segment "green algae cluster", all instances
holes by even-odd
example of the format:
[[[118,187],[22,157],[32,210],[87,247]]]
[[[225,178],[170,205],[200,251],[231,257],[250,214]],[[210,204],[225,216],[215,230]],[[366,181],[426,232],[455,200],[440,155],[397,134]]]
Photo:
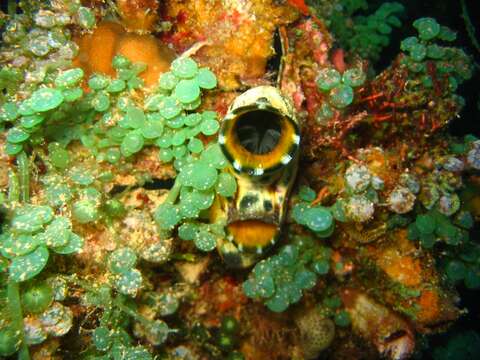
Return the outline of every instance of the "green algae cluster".
[[[385,2],[372,11],[368,0],[340,0],[332,2],[330,6],[326,6],[329,2],[310,0],[306,2],[309,3],[318,17],[324,20],[329,29],[333,34],[343,49],[358,54],[363,58],[375,62],[379,60],[383,49],[389,45],[392,31],[402,25],[401,16],[405,11],[404,6],[398,2]]]
[[[366,75],[362,69],[358,68],[352,68],[347,70],[341,75],[336,69],[330,68],[326,68],[321,70],[318,74],[316,82],[319,89],[323,92],[328,93],[328,102],[333,108],[340,109],[344,109],[354,101],[354,88],[362,86],[366,79]],[[321,108],[325,115],[332,112],[332,110],[327,108]]]
[[[243,291],[248,297],[261,300],[269,309],[275,312],[283,312],[291,305],[297,303],[302,297],[304,291],[312,289],[316,284],[318,275],[324,275],[329,272],[330,248],[323,246],[319,246],[309,237],[301,237],[296,239],[293,243],[282,247],[277,254],[263,260],[256,264],[248,280],[243,283]]]
[[[471,78],[473,70],[469,56],[460,48],[443,45],[456,41],[456,33],[447,27],[439,24],[434,18],[418,18],[413,24],[418,33],[418,36],[412,36],[403,40],[400,47],[406,54],[402,61],[409,71],[420,77],[422,86],[426,88],[434,88],[434,80],[429,73],[427,66],[427,60],[434,65],[436,70],[440,76],[447,78],[449,91],[453,93],[462,82]]]

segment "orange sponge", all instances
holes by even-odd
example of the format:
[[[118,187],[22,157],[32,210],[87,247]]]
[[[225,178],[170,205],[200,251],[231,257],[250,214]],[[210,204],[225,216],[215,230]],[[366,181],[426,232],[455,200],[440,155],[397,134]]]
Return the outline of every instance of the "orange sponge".
[[[74,65],[83,68],[87,77],[94,73],[103,73],[112,76],[116,73],[111,64],[114,56],[118,54],[124,55],[133,62],[141,62],[147,64],[147,69],[139,75],[144,81],[147,87],[154,86],[158,81],[159,75],[164,72],[168,71],[171,62],[175,56],[174,52],[165,45],[161,44],[156,38],[151,35],[142,35],[127,33],[120,24],[110,21],[106,21],[99,24],[92,34],[84,35],[75,39],[79,47],[79,54],[74,61]]]

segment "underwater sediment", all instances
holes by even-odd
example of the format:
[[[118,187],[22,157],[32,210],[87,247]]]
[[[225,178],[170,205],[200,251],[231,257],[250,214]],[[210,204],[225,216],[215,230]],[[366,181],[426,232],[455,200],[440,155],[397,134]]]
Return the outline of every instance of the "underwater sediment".
[[[429,339],[454,327],[467,313],[459,289],[480,289],[480,245],[475,235],[480,213],[480,139],[474,135],[452,136],[447,127],[454,121],[461,122],[465,105],[461,85],[470,81],[477,66],[473,57],[458,45],[456,32],[429,16],[402,25],[403,6],[396,2],[384,2],[367,16],[355,14],[368,8],[367,1],[229,0],[54,0],[8,2],[0,16],[0,272],[0,357],[24,359],[411,359],[470,359],[480,347],[480,337],[474,330],[461,333],[440,346],[428,345]],[[411,27],[411,36],[404,37],[388,67],[374,70],[392,31],[400,26]],[[463,15],[471,34],[475,31],[466,11]]]

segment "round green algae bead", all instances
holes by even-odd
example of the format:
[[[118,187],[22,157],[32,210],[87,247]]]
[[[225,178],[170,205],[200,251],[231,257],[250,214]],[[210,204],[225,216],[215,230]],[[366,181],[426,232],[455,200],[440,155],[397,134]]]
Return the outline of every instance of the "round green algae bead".
[[[230,334],[220,333],[219,334],[217,338],[217,343],[219,347],[220,348],[224,351],[229,351],[233,349],[234,345],[235,345],[234,340]]]
[[[400,47],[402,51],[406,51],[410,52],[414,46],[416,46],[419,42],[417,37],[411,36],[412,37],[408,37],[401,41]]]
[[[144,144],[144,139],[142,135],[138,132],[136,131],[130,131],[124,138],[121,144],[121,145],[120,149],[123,155],[128,156],[138,152],[143,148]]]
[[[19,154],[23,149],[23,145],[21,144],[15,144],[7,142],[5,145],[4,150],[7,155],[12,156]]]
[[[137,77],[133,77],[127,81],[127,85],[129,89],[138,89],[144,85],[144,83],[143,79]]]
[[[84,240],[83,238],[76,234],[71,232],[70,235],[68,243],[64,246],[56,247],[53,249],[55,253],[66,255],[76,253],[82,250],[84,245]]]
[[[296,222],[301,225],[306,225],[306,221],[305,212],[309,209],[309,205],[306,203],[301,203],[295,204],[292,210],[292,216],[295,221]]]
[[[179,307],[179,300],[177,296],[168,292],[163,294],[158,298],[158,302],[157,305],[159,309],[159,312],[160,316],[167,316],[176,313]]]
[[[354,96],[353,90],[351,86],[347,85],[338,85],[331,90],[329,96],[329,101],[331,105],[337,108],[341,109],[346,107],[352,103]]]
[[[0,356],[6,356],[4,357],[10,356],[16,353],[20,347],[21,341],[19,337],[19,333],[11,327],[5,327],[0,330]]]
[[[297,246],[289,245],[285,245],[281,250],[277,257],[279,261],[281,266],[294,266],[297,261],[299,253],[298,251],[298,247]]]
[[[144,138],[149,139],[155,139],[161,136],[163,132],[163,124],[164,123],[160,122],[147,121],[145,125],[140,128],[141,132]]]
[[[105,112],[110,106],[110,98],[107,92],[103,91],[99,91],[92,100],[92,105],[95,110],[99,112]]]
[[[29,133],[22,129],[17,127],[12,127],[7,133],[7,134],[6,138],[8,142],[14,144],[18,144],[24,142],[30,137]]]
[[[181,114],[171,119],[166,120],[165,122],[167,126],[173,129],[178,129],[184,126],[185,122],[185,118],[186,117]]]
[[[92,75],[88,81],[88,86],[93,90],[101,90],[107,88],[110,83],[110,79],[107,77],[103,75],[97,74],[93,75]]]
[[[159,154],[159,158],[162,162],[166,163],[171,162],[174,156],[173,151],[169,148],[163,148],[165,149],[160,149]]]
[[[201,88],[209,90],[215,88],[217,85],[217,80],[215,75],[213,72],[206,68],[202,68],[198,70],[197,78],[198,84]]]
[[[289,301],[286,293],[277,292],[272,298],[268,300],[265,304],[271,311],[276,312],[281,312],[285,311],[288,307],[289,305]]]
[[[350,325],[351,321],[351,319],[349,313],[343,310],[335,314],[334,320],[336,325],[340,326],[341,327],[346,327]]]
[[[119,200],[114,198],[106,201],[105,206],[105,210],[108,215],[114,217],[120,217],[124,215],[125,215],[126,211],[124,204]]]
[[[202,121],[202,115],[198,113],[192,113],[194,114],[188,114],[186,117],[185,115],[184,124],[190,127],[194,126],[198,124]]]
[[[195,235],[199,230],[199,226],[198,225],[193,223],[185,222],[178,229],[178,233],[180,238],[184,240],[190,241],[194,239]]]
[[[161,102],[166,96],[161,94],[155,94],[150,96],[145,100],[144,105],[145,109],[148,111],[157,111],[159,110],[159,106]]]
[[[210,207],[213,203],[215,196],[214,192],[212,191],[203,191],[193,190],[191,193],[191,203],[197,208],[201,210],[204,210],[210,208]]]
[[[199,250],[207,252],[212,250],[215,249],[216,245],[216,241],[215,236],[208,231],[204,229],[202,229],[196,233],[193,240],[195,245]]]
[[[158,139],[156,141],[156,145],[159,147],[163,149],[171,147],[172,143],[172,137],[173,135],[171,131],[167,128],[165,129],[164,130],[163,135]]]
[[[321,125],[327,125],[329,120],[333,117],[333,110],[331,106],[327,103],[323,103],[319,110],[317,112],[315,119],[316,122]]]
[[[358,68],[351,68],[353,69],[349,69],[344,72],[342,77],[343,83],[352,87],[357,87],[363,85],[366,79],[366,75],[364,71],[362,69]]]
[[[111,347],[113,338],[112,339],[112,334],[108,328],[101,326],[99,326],[93,331],[92,338],[93,343],[97,349],[97,350],[102,351],[106,351]]]
[[[130,60],[124,56],[122,55],[117,55],[113,58],[112,63],[112,65],[114,69],[124,69],[129,68],[132,64]]]
[[[427,48],[422,44],[417,44],[413,46],[412,47],[410,51],[410,57],[416,62],[420,62],[424,60],[427,55]]]
[[[172,152],[175,158],[182,158],[186,155],[187,151],[187,146],[183,145],[179,145],[172,148]]]
[[[74,88],[70,89],[66,89],[62,91],[62,93],[64,96],[64,100],[67,102],[73,102],[81,98],[83,94],[83,90],[80,88]]]
[[[53,300],[53,290],[47,283],[42,281],[43,282],[35,282],[26,288],[23,292],[21,297],[23,306],[26,311],[32,313],[40,313],[47,309]]]
[[[142,276],[140,271],[136,269],[130,269],[119,274],[115,281],[115,285],[119,292],[125,295],[134,296],[136,295],[142,284]]]
[[[26,234],[33,233],[41,229],[43,225],[51,221],[53,217],[53,211],[50,207],[46,206],[28,206],[12,219],[11,226],[14,231],[18,233],[22,233]]]
[[[301,186],[298,194],[299,198],[304,201],[311,202],[315,200],[317,195],[315,191],[309,187],[307,186]]]
[[[154,215],[154,219],[161,229],[166,230],[170,230],[174,228],[178,223],[181,219],[180,213],[178,208],[171,204],[166,203],[159,205],[155,211]]]
[[[92,29],[95,25],[95,15],[92,10],[87,7],[82,6],[78,9],[77,13],[78,19],[78,24],[82,27],[86,29]]]
[[[186,176],[191,177],[190,182],[193,187],[198,190],[207,190],[213,187],[217,180],[217,170],[213,167],[209,166],[209,164],[201,161],[198,161],[186,170]]]
[[[149,340],[151,340],[152,344],[157,346],[160,345],[165,342],[167,338],[169,333],[169,329],[167,324],[164,321],[160,320],[155,320],[146,327],[149,336]]]
[[[29,107],[36,112],[45,112],[57,108],[64,100],[63,94],[60,90],[49,88],[41,88],[33,93],[29,101]]]
[[[237,183],[235,178],[232,174],[228,173],[220,173],[218,176],[218,180],[216,186],[216,191],[222,196],[227,197],[231,197],[236,193],[237,189]]]
[[[201,104],[201,97],[198,97],[197,99],[190,103],[183,103],[182,105],[184,110],[188,111],[192,111],[198,108]]]
[[[19,104],[18,110],[18,114],[25,116],[32,115],[34,115],[36,111],[31,107],[31,98],[29,98]]]
[[[187,78],[192,78],[197,75],[198,69],[198,64],[192,59],[187,57],[185,58],[178,58],[173,61],[171,65],[171,70],[174,75],[180,78],[189,79]]]
[[[75,220],[83,224],[95,221],[99,218],[100,214],[96,202],[88,199],[82,199],[84,200],[79,200],[74,203],[72,209],[72,214]]]
[[[162,74],[161,73],[159,80],[159,87],[164,90],[170,91],[173,90],[179,81],[179,78],[176,76],[171,72],[167,72]]]
[[[416,217],[415,224],[420,234],[429,234],[433,233],[436,227],[436,224],[435,217],[429,214],[421,214]]]
[[[316,285],[316,281],[317,279],[316,275],[313,272],[306,270],[298,272],[297,273],[295,277],[295,284],[301,289],[310,289]]]
[[[224,332],[230,334],[234,334],[238,333],[239,327],[239,323],[234,316],[226,316],[222,318],[220,329]]]
[[[427,41],[434,39],[440,32],[440,26],[436,20],[432,18],[426,17],[418,19],[413,22],[413,26],[418,30],[420,39]]]
[[[330,265],[329,260],[325,259],[322,260],[314,261],[313,268],[317,274],[322,275],[324,275],[328,273],[330,268]]]
[[[467,269],[464,263],[460,261],[456,260],[452,260],[447,263],[445,270],[447,276],[450,280],[455,282],[464,279],[467,272]]]
[[[40,35],[30,40],[28,46],[29,50],[35,55],[41,57],[46,55],[50,52],[49,40],[47,36]]]
[[[325,68],[321,70],[320,71],[316,79],[316,83],[320,90],[327,91],[328,91],[340,84],[342,78],[339,72],[336,70],[332,68]]]
[[[46,228],[44,234],[44,240],[46,245],[50,247],[59,247],[63,246],[67,244],[70,238],[71,230],[71,223],[69,219],[62,216],[57,216]]]
[[[121,153],[119,149],[115,148],[109,148],[106,153],[106,161],[107,161],[111,164],[115,164],[119,162],[121,158]]]
[[[201,156],[201,160],[205,163],[218,169],[222,169],[226,167],[228,163],[219,145],[215,143],[210,145],[202,152]]]
[[[120,79],[115,79],[113,80],[112,80],[108,86],[107,85],[106,91],[110,93],[118,93],[123,91],[126,87],[125,81]]]
[[[19,114],[17,105],[13,102],[8,102],[3,105],[3,106],[0,111],[0,121],[13,121],[17,118]]]
[[[82,167],[74,167],[70,169],[69,174],[70,179],[75,183],[81,185],[86,186],[91,184],[94,182],[94,178],[92,174],[86,169]]]
[[[160,102],[158,106],[158,109],[161,115],[162,116],[166,119],[172,119],[177,116],[181,113],[182,109],[179,102],[173,97],[165,97]]]
[[[446,53],[445,48],[440,46],[436,44],[432,44],[427,46],[427,56],[432,59],[437,59],[435,60],[442,59],[445,55]]]
[[[459,226],[465,229],[470,229],[472,228],[474,224],[474,220],[470,212],[466,211],[461,211],[456,215],[455,219],[455,223]]]
[[[61,87],[66,88],[75,86],[79,84],[82,80],[84,76],[84,71],[80,68],[73,68],[75,69],[70,69],[63,72],[58,75],[55,80],[55,84],[57,87]]]
[[[234,351],[230,353],[226,359],[227,360],[245,360],[245,358],[243,354],[241,352],[237,351]]]
[[[205,119],[207,120],[203,120],[200,126],[201,131],[204,135],[209,136],[213,135],[219,130],[220,126],[219,122],[217,120],[209,119]]]
[[[312,230],[316,232],[321,232],[326,230],[330,228],[333,222],[333,217],[330,211],[323,207],[313,207],[305,210],[303,214],[305,224]]]
[[[186,136],[184,131],[177,131],[173,134],[172,141],[172,145],[174,146],[178,146],[182,145],[185,141],[186,140]]]
[[[200,88],[197,81],[192,79],[186,80],[180,80],[176,86],[173,92],[173,96],[179,101],[186,104],[191,103],[200,97]]]
[[[25,129],[32,129],[37,126],[44,122],[45,118],[41,115],[30,115],[28,116],[22,116],[20,120],[20,122],[21,126]]]
[[[202,141],[196,138],[191,138],[188,144],[188,150],[193,153],[197,153],[197,154],[202,152],[204,148],[203,143]]]
[[[39,244],[39,243],[35,238],[30,235],[24,234],[20,234],[16,235],[10,234],[10,236],[6,236],[3,240],[2,247],[4,252],[11,257],[25,255],[33,251]]]
[[[134,267],[137,261],[137,256],[131,248],[125,247],[114,251],[110,254],[109,263],[109,267],[111,271],[117,273],[121,273],[122,271],[130,269]]]
[[[134,129],[138,129],[144,126],[146,121],[146,117],[145,114],[142,109],[139,108],[135,106],[128,106],[126,109],[126,114],[124,118],[126,123],[129,127]]]
[[[36,250],[26,255],[15,257],[12,261],[9,267],[9,275],[10,279],[16,282],[22,282],[30,279],[34,277],[40,273],[46,265],[48,261],[49,255],[48,249],[44,246],[39,246]]]
[[[182,201],[179,205],[179,210],[182,217],[186,219],[193,219],[198,217],[199,215],[200,209],[194,206],[189,202]]]
[[[451,42],[451,41],[455,41],[457,37],[456,32],[453,31],[449,28],[445,26],[440,26],[440,31],[438,35],[438,38],[441,40]]]

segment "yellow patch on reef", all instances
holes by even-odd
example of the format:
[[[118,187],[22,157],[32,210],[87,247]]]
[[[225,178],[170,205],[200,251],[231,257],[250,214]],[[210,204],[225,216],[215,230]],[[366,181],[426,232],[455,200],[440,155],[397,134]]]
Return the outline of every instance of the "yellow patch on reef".
[[[268,245],[274,238],[277,232],[277,229],[275,225],[256,220],[246,220],[244,221],[237,221],[232,223],[227,226],[228,232],[233,236],[236,243],[246,247],[263,247]]]
[[[93,33],[82,36],[74,39],[79,46],[79,54],[74,61],[74,65],[82,68],[85,72],[87,77],[94,73],[103,73],[112,76],[116,75],[112,65],[113,57],[118,54],[123,55],[132,61],[146,63],[147,69],[139,75],[144,81],[147,87],[153,86],[157,84],[160,74],[169,70],[170,63],[174,58],[174,53],[167,46],[160,43],[157,39],[150,35],[143,35],[127,33],[121,25],[114,22],[106,21],[99,24]]]
[[[121,16],[123,25],[130,31],[134,31],[140,33],[145,33],[153,30],[158,20],[158,9],[159,5],[157,0],[117,0],[117,5],[120,16]]]
[[[403,229],[395,232],[392,235],[395,240],[395,246],[390,247],[378,251],[376,255],[376,263],[391,279],[409,287],[420,285],[424,279],[422,264],[419,259],[412,256],[415,252],[415,248],[412,242],[407,239],[407,230]]]
[[[438,295],[436,291],[430,290],[423,290],[420,297],[417,301],[417,304],[419,308],[419,312],[417,314],[417,321],[423,322],[427,322],[434,321],[439,317],[440,311],[440,300]]]
[[[181,18],[185,20],[176,23],[176,33],[173,40],[176,46],[185,49],[200,41],[205,41],[209,44],[201,48],[196,54],[196,59],[204,66],[210,67],[217,76],[222,89],[238,89],[242,84],[255,85],[265,76],[267,61],[275,52],[272,45],[274,32],[278,27],[292,23],[298,16],[297,12],[275,0],[248,0],[242,1],[220,0],[185,0],[183,1],[170,1],[165,3],[165,15],[174,19]]]

